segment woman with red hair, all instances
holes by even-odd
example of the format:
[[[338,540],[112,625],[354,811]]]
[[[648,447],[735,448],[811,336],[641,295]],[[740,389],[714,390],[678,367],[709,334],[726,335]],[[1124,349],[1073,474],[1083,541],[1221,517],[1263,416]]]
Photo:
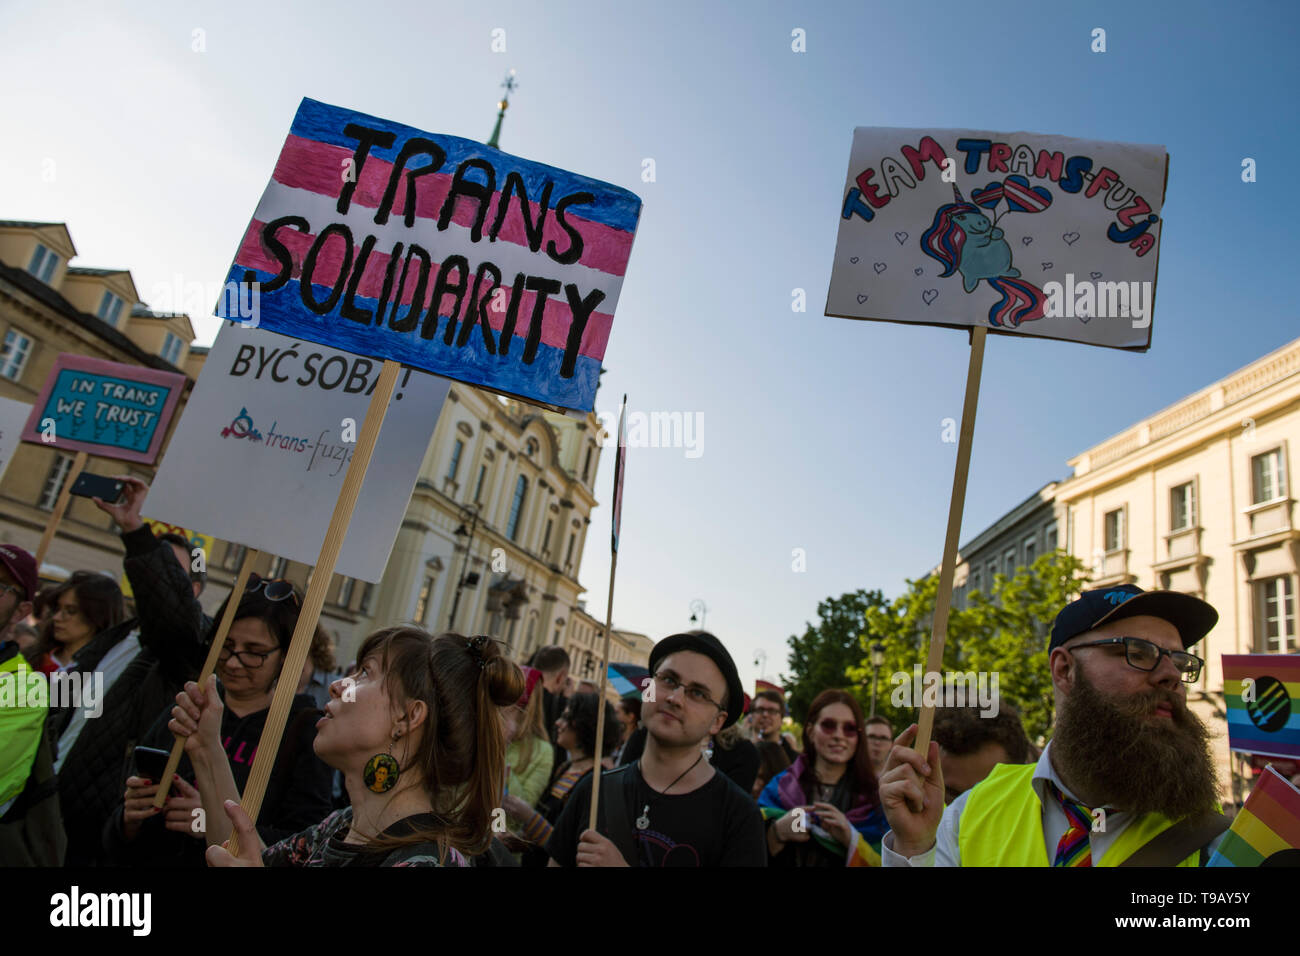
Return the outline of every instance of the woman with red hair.
[[[877,782],[867,751],[861,707],[849,693],[839,690],[825,690],[814,699],[803,727],[803,751],[792,765],[769,781],[758,800],[766,824],[770,866],[815,866],[880,865],[879,842],[888,827],[879,803]]]

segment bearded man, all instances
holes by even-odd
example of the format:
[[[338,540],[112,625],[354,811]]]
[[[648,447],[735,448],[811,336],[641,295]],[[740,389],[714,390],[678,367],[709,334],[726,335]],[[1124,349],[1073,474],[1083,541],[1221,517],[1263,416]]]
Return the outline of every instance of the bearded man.
[[[1056,615],[1048,653],[1057,715],[1055,734],[1036,764],[996,766],[989,776],[946,808],[938,747],[933,741],[925,758],[910,747],[916,736],[915,724],[899,736],[880,781],[881,802],[891,829],[881,847],[885,866],[1202,866],[1228,824],[1217,806],[1218,788],[1206,725],[1186,707],[1186,686],[1198,680],[1205,661],[1187,651],[1207,635],[1219,619],[1214,607],[1187,594],[1121,585],[1088,591]]]

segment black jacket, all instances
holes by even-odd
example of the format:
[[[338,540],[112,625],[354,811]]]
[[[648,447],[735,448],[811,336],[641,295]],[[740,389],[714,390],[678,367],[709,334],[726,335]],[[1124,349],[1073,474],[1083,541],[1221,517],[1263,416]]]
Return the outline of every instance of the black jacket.
[[[86,723],[59,771],[60,800],[68,842],[68,865],[95,865],[103,862],[102,833],[106,820],[122,799],[130,754],[161,711],[173,705],[185,682],[196,679],[205,660],[211,623],[193,595],[189,574],[179,565],[169,545],[157,539],[147,525],[122,536],[127,551],[123,566],[134,593],[138,617],[96,635],[74,658],[76,671],[93,672],[106,653],[138,627],[141,648],[112,686],[106,689],[102,715]],[[53,738],[61,736],[71,717],[71,711],[51,711]]]
[[[314,753],[315,725],[321,714],[309,694],[295,696],[258,817],[257,831],[266,847],[319,823],[330,814],[331,770]],[[103,835],[105,849],[112,864],[159,867],[176,866],[203,867],[207,840],[165,829],[162,814],[144,821],[135,841],[126,841],[123,830],[123,793],[119,793],[116,807],[105,823]],[[222,715],[221,738],[236,786],[243,793],[269,709],[238,717],[227,708]],[[139,744],[169,751],[174,738],[166,726],[171,717],[171,708],[164,709]],[[194,786],[194,772],[188,756],[182,756],[177,773]]]

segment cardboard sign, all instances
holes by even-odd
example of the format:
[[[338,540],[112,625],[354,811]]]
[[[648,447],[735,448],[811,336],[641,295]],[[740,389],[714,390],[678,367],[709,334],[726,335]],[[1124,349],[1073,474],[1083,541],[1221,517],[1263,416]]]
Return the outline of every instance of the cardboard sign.
[[[6,398],[0,398],[0,478],[2,478],[11,460],[20,440],[24,427],[33,409],[33,405]]]
[[[1032,132],[856,128],[846,184],[841,199],[839,229],[826,309],[826,315],[958,327],[983,326],[994,332],[1052,338],[1136,350],[1149,348],[1167,160],[1164,147],[1090,141]]]
[[[84,451],[92,455],[149,464],[156,460],[169,423],[187,381],[184,375],[62,352],[42,388],[21,436],[23,441],[38,442],[63,451]]]
[[[1259,654],[1255,655],[1222,655],[1222,662],[1230,749],[1242,753],[1294,759],[1300,758],[1300,655]]]
[[[423,131],[304,98],[271,178],[236,254],[217,314],[271,331],[373,357],[384,358],[558,408],[590,410],[640,211],[641,201],[627,190],[501,152],[473,141]]]
[[[145,504],[149,516],[187,528],[206,528],[218,537],[310,565],[316,564],[382,362],[262,331],[225,324],[218,335]],[[446,379],[404,369],[389,407],[336,568],[337,573],[375,583],[382,575],[450,383]]]

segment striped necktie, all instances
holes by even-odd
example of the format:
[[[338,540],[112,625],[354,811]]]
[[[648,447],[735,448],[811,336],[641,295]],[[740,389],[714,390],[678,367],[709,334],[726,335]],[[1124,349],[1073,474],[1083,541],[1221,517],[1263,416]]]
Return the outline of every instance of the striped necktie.
[[[1070,825],[1058,843],[1053,867],[1092,867],[1090,836],[1093,822],[1091,809],[1065,796],[1049,779],[1047,783],[1050,791],[1062,807]]]

